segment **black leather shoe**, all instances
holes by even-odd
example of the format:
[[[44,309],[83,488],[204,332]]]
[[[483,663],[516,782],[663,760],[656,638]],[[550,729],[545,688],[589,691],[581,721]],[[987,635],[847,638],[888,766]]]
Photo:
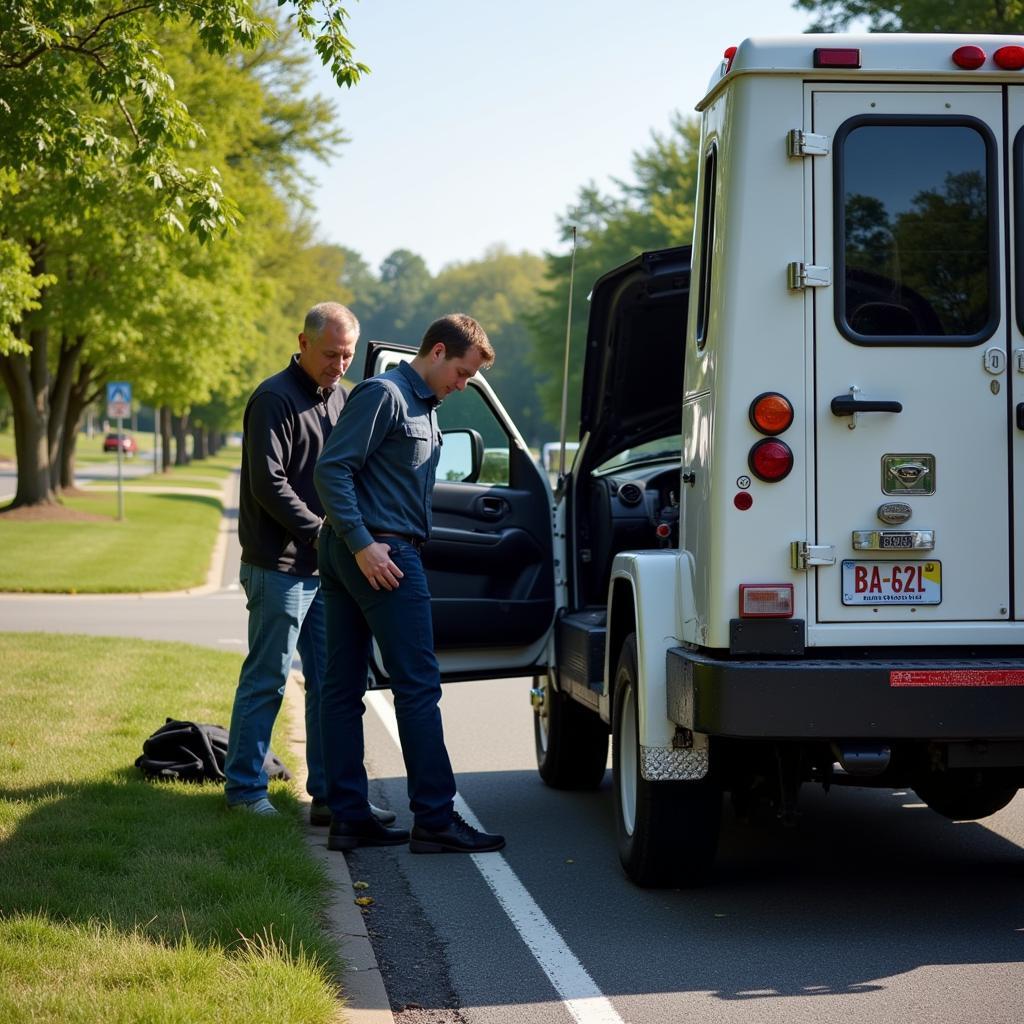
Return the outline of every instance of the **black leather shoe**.
[[[445,829],[433,831],[417,826],[413,827],[409,844],[410,852],[419,854],[434,853],[478,853],[498,851],[505,846],[505,839],[502,835],[484,833],[470,826],[457,812],[453,812],[452,820]]]
[[[309,819],[311,826],[328,826],[331,822],[331,810],[325,801],[313,800],[311,804]],[[371,813],[382,825],[392,825],[396,819],[395,813],[389,810],[382,809],[370,804]]]
[[[328,836],[327,846],[329,850],[344,851],[360,847],[400,845],[409,840],[408,830],[388,828],[372,817],[367,819],[354,822],[332,821]]]

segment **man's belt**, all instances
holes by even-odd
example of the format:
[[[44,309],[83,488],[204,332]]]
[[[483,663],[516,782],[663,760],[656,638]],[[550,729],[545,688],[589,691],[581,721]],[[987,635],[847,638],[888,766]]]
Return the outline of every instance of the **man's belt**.
[[[400,539],[412,545],[417,551],[421,550],[425,542],[423,539],[402,533],[379,531],[370,531],[375,538],[379,537]]]

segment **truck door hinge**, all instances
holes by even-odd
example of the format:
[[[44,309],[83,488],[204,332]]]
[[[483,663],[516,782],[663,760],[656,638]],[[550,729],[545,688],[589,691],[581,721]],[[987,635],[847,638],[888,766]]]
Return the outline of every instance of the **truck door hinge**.
[[[803,571],[815,566],[827,566],[836,564],[835,546],[830,545],[812,545],[805,541],[795,541],[790,544],[791,566],[794,570]]]
[[[787,134],[787,152],[789,157],[822,156],[829,154],[831,145],[830,136],[806,132],[800,129],[792,129]]]
[[[794,290],[809,288],[826,287],[831,285],[831,267],[811,265],[800,262],[790,262],[787,267],[787,284],[789,289]]]

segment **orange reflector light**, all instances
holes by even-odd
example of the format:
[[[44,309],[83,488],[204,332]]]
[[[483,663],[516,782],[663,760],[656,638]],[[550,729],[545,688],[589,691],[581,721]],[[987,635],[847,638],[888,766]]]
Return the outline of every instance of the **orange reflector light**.
[[[783,432],[793,423],[794,413],[792,405],[783,395],[773,392],[767,392],[759,395],[753,400],[749,409],[749,417],[752,425],[763,434],[774,436]]]
[[[781,440],[767,438],[757,442],[751,449],[748,458],[748,464],[752,472],[762,481],[771,482],[779,481],[788,475],[792,468],[794,460],[792,450]]]
[[[860,50],[855,48],[816,48],[813,52],[814,68],[850,68],[859,69],[861,64]]]
[[[743,618],[781,618],[792,617],[794,613],[794,589],[792,584],[742,584],[739,588],[739,615]]]
[[[1024,67],[1024,46],[1016,45],[1009,45],[999,48],[993,55],[993,60],[999,67],[1005,70],[1019,70]]]
[[[953,52],[952,59],[955,65],[963,69],[974,70],[979,68],[985,63],[986,57],[985,51],[981,48],[975,45],[966,45],[960,47]]]

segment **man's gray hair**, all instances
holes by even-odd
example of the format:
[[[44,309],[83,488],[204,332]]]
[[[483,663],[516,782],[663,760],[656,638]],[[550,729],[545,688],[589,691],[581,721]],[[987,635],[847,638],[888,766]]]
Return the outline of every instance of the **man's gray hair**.
[[[315,305],[307,312],[304,322],[303,333],[316,338],[320,337],[325,326],[330,322],[339,323],[348,332],[354,333],[357,338],[361,327],[357,318],[348,307],[336,302],[323,302]]]

